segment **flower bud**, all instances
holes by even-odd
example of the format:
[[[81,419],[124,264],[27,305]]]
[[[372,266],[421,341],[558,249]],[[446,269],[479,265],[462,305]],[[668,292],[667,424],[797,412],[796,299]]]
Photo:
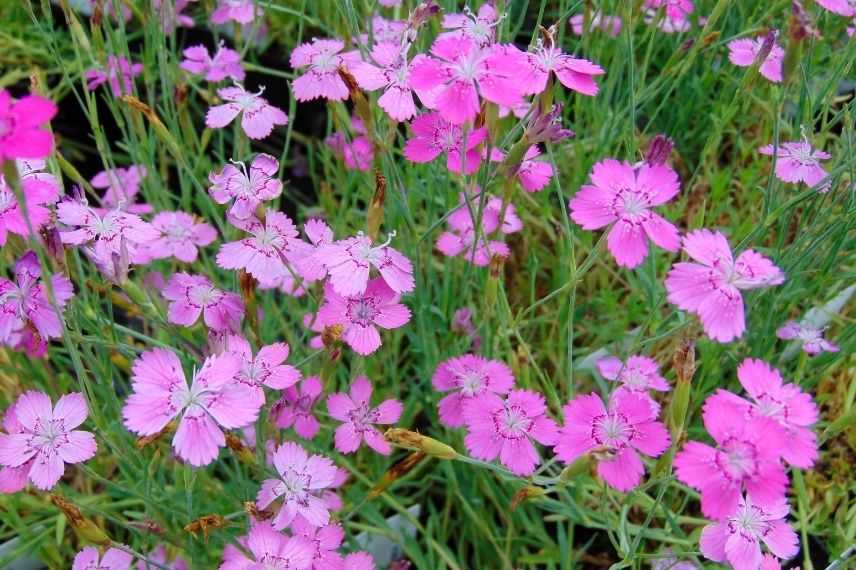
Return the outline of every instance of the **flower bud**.
[[[695,371],[695,343],[692,339],[683,338],[680,346],[673,356],[673,367],[677,377],[677,381],[667,416],[673,440],[677,439],[683,429],[686,417],[689,401],[691,385],[691,381]]]
[[[378,496],[382,493],[394,482],[404,476],[419,464],[423,460],[427,457],[426,453],[419,451],[414,451],[406,457],[392,466],[389,470],[385,472],[380,482],[373,487],[369,493],[369,497],[374,498]]]
[[[421,452],[430,456],[441,459],[455,459],[458,453],[451,447],[437,440],[406,429],[398,428],[389,428],[384,435],[385,439],[391,443],[403,448]]]
[[[53,504],[62,511],[68,521],[78,536],[85,541],[99,545],[105,546],[111,544],[111,539],[106,533],[91,520],[83,516],[79,508],[69,501],[58,495],[50,494],[50,499]]]
[[[530,146],[534,144],[551,142],[552,143],[574,136],[573,130],[563,128],[561,122],[562,104],[552,105],[552,110],[545,112],[538,108],[534,109],[533,114],[526,128],[524,135]]]
[[[531,499],[538,498],[546,495],[546,491],[542,487],[534,486],[526,486],[516,492],[511,501],[510,507],[513,512],[520,504]]]
[[[386,194],[387,180],[379,169],[375,169],[375,191],[369,206],[367,216],[368,236],[373,240],[377,240],[380,228],[384,218],[384,206]]]
[[[255,457],[251,450],[243,443],[239,437],[231,433],[227,432],[225,435],[225,439],[227,447],[232,450],[241,462],[250,465],[255,465]]]
[[[673,141],[668,137],[659,133],[652,140],[645,158],[645,160],[649,165],[656,166],[664,164],[668,160],[673,148]]]
[[[191,522],[184,526],[184,530],[189,533],[195,538],[198,538],[198,533],[202,532],[207,543],[210,530],[221,529],[227,525],[226,519],[222,516],[218,514],[211,514],[209,515],[205,515]]]

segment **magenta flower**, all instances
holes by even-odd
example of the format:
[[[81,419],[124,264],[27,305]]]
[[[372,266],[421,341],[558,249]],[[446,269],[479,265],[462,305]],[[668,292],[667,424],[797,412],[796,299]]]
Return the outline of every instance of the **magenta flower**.
[[[814,149],[805,136],[801,141],[781,143],[776,149],[773,145],[767,145],[759,149],[759,153],[770,156],[776,155],[775,173],[778,179],[785,182],[797,184],[803,182],[810,187],[816,186],[827,177],[828,172],[820,165],[821,161],[830,159],[831,155],[821,150]],[[828,183],[818,188],[818,192],[825,193],[831,188]]]
[[[268,479],[263,482],[257,497],[257,506],[262,509],[267,508],[275,499],[282,498],[282,505],[273,521],[273,528],[280,530],[289,526],[298,515],[311,525],[318,527],[326,525],[329,521],[329,510],[318,494],[327,488],[332,486],[337,470],[332,461],[320,455],[309,455],[299,444],[292,442],[285,442],[276,451],[273,458],[275,468],[279,475],[277,479]]]
[[[126,552],[117,548],[111,547],[101,556],[97,547],[91,546],[84,548],[78,552],[73,561],[72,570],[130,570],[133,560],[133,556]]]
[[[703,410],[703,419],[705,427],[716,443],[717,448],[694,440],[687,442],[676,456],[673,462],[677,479],[701,493],[701,508],[705,516],[718,520],[730,516],[737,508],[740,497],[745,488],[754,504],[768,506],[784,499],[788,483],[786,472],[779,459],[786,442],[775,420],[759,415],[747,416],[744,410],[723,398],[711,397],[706,401]]]
[[[518,180],[525,191],[530,192],[536,192],[541,190],[548,184],[554,173],[552,165],[548,162],[543,160],[537,160],[540,155],[540,151],[537,145],[533,145],[527,150],[522,161],[515,172],[515,176]],[[491,160],[495,162],[501,162],[506,157],[505,153],[496,149],[492,149]]]
[[[446,219],[451,231],[443,232],[438,238],[435,247],[445,255],[451,257],[464,254],[466,260],[480,267],[488,265],[492,257],[506,258],[511,252],[503,241],[491,240],[479,236],[476,222],[470,214],[469,208],[464,203],[465,198],[461,196],[462,205],[458,206]],[[518,232],[522,227],[522,222],[517,215],[514,205],[509,203],[506,209],[502,224],[500,224],[499,218],[502,208],[502,200],[495,197],[489,199],[482,213],[480,228],[482,236],[488,236],[496,231],[506,234]],[[478,198],[473,196],[473,212],[477,218]]]
[[[295,536],[303,537],[310,541],[314,550],[312,560],[309,567],[310,570],[343,570],[344,559],[337,551],[344,541],[344,531],[339,523],[331,523],[320,528],[310,524],[300,517],[296,517],[292,525],[292,530]]]
[[[735,511],[729,514],[726,519],[704,527],[699,541],[700,550],[705,557],[716,562],[730,564],[734,570],[757,570],[763,567],[761,545],[762,541],[774,555],[783,559],[792,558],[799,550],[799,540],[793,528],[784,520],[790,510],[785,499],[773,505],[763,506],[753,504],[751,500],[741,497]]]
[[[371,168],[374,158],[374,146],[368,136],[361,120],[356,117],[351,117],[351,123],[355,136],[347,138],[344,132],[336,132],[326,137],[325,142],[333,153],[343,158],[347,169],[367,172]]]
[[[450,31],[442,33],[438,38],[467,39],[474,41],[480,46],[487,46],[493,43],[495,39],[495,29],[500,19],[495,7],[488,3],[484,3],[479,9],[477,13],[473,13],[468,7],[464,7],[464,13],[453,13],[444,15],[442,21],[442,28]]]
[[[207,223],[200,221],[196,221],[192,215],[179,211],[172,212],[164,211],[155,215],[151,223],[152,227],[160,233],[159,237],[145,244],[134,261],[141,263],[147,258],[156,259],[162,259],[173,257],[183,262],[190,263],[194,262],[198,256],[198,248],[207,246],[216,240],[217,233],[214,227]]]
[[[57,221],[74,229],[60,230],[61,243],[77,245],[92,245],[96,256],[109,260],[112,254],[122,255],[122,248],[126,246],[128,255],[133,257],[139,247],[159,238],[161,234],[150,224],[142,220],[139,216],[116,209],[101,214],[83,202],[75,200],[64,200],[57,205]]]
[[[413,162],[420,163],[431,162],[444,152],[447,156],[446,166],[451,172],[469,174],[477,172],[483,155],[477,148],[487,137],[487,129],[483,127],[465,132],[462,127],[451,123],[435,112],[418,115],[410,124],[414,136],[408,139],[403,151],[405,158]]]
[[[257,569],[284,570],[306,570],[310,568],[314,552],[314,545],[304,537],[296,536],[288,536],[275,530],[269,521],[255,522],[246,536],[238,539],[244,550],[239,549],[231,544],[226,545],[223,555],[223,561],[218,570],[253,570]]]
[[[616,16],[606,15],[599,11],[594,11],[591,15],[586,33],[599,29],[605,32],[612,37],[616,37],[620,34],[622,26],[622,21],[620,17]],[[584,14],[578,14],[569,19],[574,34],[578,36],[584,35],[583,27],[584,25]]]
[[[219,0],[217,7],[211,15],[210,18],[211,23],[219,25],[232,21],[243,25],[250,24],[254,19],[257,13],[262,14],[261,8],[257,9],[253,0]]]
[[[15,265],[15,282],[0,276],[0,343],[13,347],[29,348],[28,352],[42,354],[44,350],[44,342],[54,338],[61,338],[63,329],[61,318],[64,307],[74,294],[71,281],[61,274],[55,274],[50,277],[55,307],[51,304],[44,281],[41,277],[41,267],[35,253],[31,251],[24,254]]]
[[[282,190],[282,182],[276,178],[279,168],[279,163],[277,159],[269,154],[261,153],[256,156],[248,171],[244,162],[237,162],[227,165],[219,172],[212,172],[208,177],[212,185],[209,189],[209,193],[218,204],[225,204],[234,199],[233,203],[228,212],[232,216],[239,219],[245,219],[253,216],[258,205],[265,201],[271,200],[279,196]]]
[[[367,91],[384,90],[378,101],[378,105],[393,119],[397,121],[407,121],[416,114],[416,108],[411,87],[409,83],[409,71],[406,52],[402,50],[400,42],[376,43],[370,53],[370,61],[359,61],[352,64],[350,70],[356,79],[360,87]]]
[[[376,268],[384,282],[396,293],[408,293],[415,288],[412,265],[408,258],[388,245],[395,233],[391,234],[387,242],[373,247],[371,238],[359,232],[357,236],[334,242],[318,249],[314,257],[326,267],[329,277],[329,283],[338,294],[345,296],[359,295],[366,291],[369,281],[371,267]]]
[[[537,94],[543,92],[547,87],[551,73],[567,88],[582,94],[592,96],[596,95],[598,91],[598,86],[594,78],[605,73],[604,69],[593,62],[563,53],[561,49],[555,46],[547,46],[540,41],[533,52],[522,52],[512,45],[501,47],[510,58],[523,62],[518,71],[517,80],[523,87],[523,94]]]
[[[463,426],[465,422],[464,413],[466,405],[476,397],[484,393],[492,393],[498,395],[507,394],[513,387],[515,381],[511,369],[504,363],[494,360],[489,360],[477,355],[466,354],[461,356],[451,358],[441,363],[437,368],[432,378],[432,384],[435,390],[442,392],[451,392],[438,402],[438,411],[441,423],[452,428]]]
[[[254,358],[248,341],[240,336],[232,339],[229,349],[243,361],[241,368],[235,379],[251,387],[263,406],[265,400],[263,386],[277,390],[283,390],[292,386],[300,380],[301,374],[299,370],[292,366],[283,363],[288,357],[290,350],[288,343],[276,343],[261,347]]]
[[[856,18],[856,2],[853,0],[816,0],[819,5],[826,10],[842,16]]]
[[[13,101],[11,94],[3,88],[0,92],[0,162],[9,159],[37,159],[47,157],[53,150],[53,135],[47,129],[41,128],[57,114],[57,107],[52,101],[37,95],[29,95]]]
[[[44,168],[44,162],[40,160],[17,160],[16,165],[19,175],[21,190],[23,194],[28,217],[25,218],[13,190],[6,182],[5,178],[0,173],[0,246],[4,246],[9,232],[25,237],[30,234],[30,226],[35,233],[50,221],[51,215],[50,209],[44,206],[55,203],[58,199],[60,189],[56,180],[52,175],[39,171]]]
[[[349,95],[348,87],[340,76],[338,71],[340,67],[348,68],[359,60],[359,52],[338,53],[344,48],[344,41],[337,39],[324,39],[314,38],[311,42],[300,44],[291,52],[290,64],[293,69],[306,68],[304,72],[292,82],[293,96],[299,101],[307,101],[318,98],[324,98],[331,101],[345,101]]]
[[[491,461],[499,457],[501,463],[517,476],[530,476],[541,460],[532,440],[547,446],[555,445],[559,427],[548,417],[544,397],[536,392],[528,390],[510,390],[505,398],[487,390],[467,401],[463,411],[468,432],[465,438],[465,444],[471,456],[477,459]]]
[[[153,209],[149,204],[135,204],[136,197],[140,190],[142,181],[147,173],[146,168],[142,165],[132,165],[126,168],[118,168],[102,171],[95,175],[90,182],[93,187],[99,189],[106,189],[101,201],[106,210],[117,209],[138,215],[151,213]]]
[[[264,224],[253,216],[245,220],[231,219],[232,224],[252,235],[237,241],[223,244],[217,256],[217,264],[224,269],[244,269],[263,285],[277,286],[288,272],[285,263],[286,259],[300,242],[296,228],[290,218],[285,213],[267,209]]]
[[[328,412],[332,418],[343,423],[335,431],[335,448],[346,455],[357,451],[364,441],[373,450],[383,455],[389,455],[392,448],[375,425],[392,425],[398,421],[403,411],[403,404],[396,399],[387,399],[376,407],[371,407],[372,385],[368,378],[361,376],[354,379],[347,394],[341,392],[330,394],[326,400]]]
[[[111,89],[113,96],[117,98],[127,94],[132,94],[133,88],[134,78],[142,73],[143,65],[138,63],[134,64],[122,56],[116,56],[110,55],[107,59],[107,63],[104,69],[97,68],[86,71],[84,77],[87,81],[86,88],[90,91],[107,82]]]
[[[81,393],[72,393],[62,396],[54,407],[46,394],[36,391],[28,391],[21,395],[14,405],[15,422],[10,425],[4,422],[4,427],[15,427],[7,433],[0,433],[0,465],[9,468],[17,468],[29,464],[27,477],[38,489],[47,490],[55,486],[63,475],[66,463],[74,464],[86,461],[95,455],[97,446],[94,436],[89,432],[75,429],[83,423],[89,414],[86,401]]]
[[[323,326],[339,325],[343,327],[343,340],[358,354],[365,356],[376,351],[382,345],[378,327],[389,330],[403,327],[411,318],[410,310],[400,302],[400,297],[387,284],[381,276],[369,281],[364,293],[346,296],[339,295],[330,283],[326,283],[324,302],[318,313],[318,318]]]
[[[810,355],[814,355],[824,352],[837,352],[840,350],[837,345],[823,338],[824,329],[801,324],[792,320],[787,322],[777,330],[777,337],[786,340],[797,340],[802,346],[802,350]]]
[[[422,102],[431,108],[436,108],[442,118],[455,125],[461,125],[474,119],[479,111],[481,98],[498,105],[513,106],[521,101],[524,88],[518,78],[520,66],[526,64],[521,58],[513,56],[510,50],[503,47],[486,48],[467,38],[441,38],[435,41],[431,49],[433,56],[417,55],[411,63],[410,72],[410,85],[419,95]],[[430,96],[422,96],[430,91]]]
[[[723,234],[702,228],[683,237],[683,250],[695,261],[674,263],[665,281],[669,302],[684,310],[698,314],[706,334],[722,344],[741,337],[745,329],[744,307],[741,291],[781,284],[786,279],[781,270],[768,259],[751,249],[743,251],[734,261],[730,247]]]
[[[728,43],[729,53],[729,60],[734,64],[741,67],[753,66],[760,55],[765,42],[765,37],[752,39],[748,38],[734,40]],[[771,82],[778,83],[782,81],[782,69],[785,51],[775,42],[760,66],[760,73]]]
[[[263,139],[270,135],[276,125],[286,125],[288,121],[287,115],[279,108],[269,104],[261,95],[264,90],[264,86],[255,94],[247,92],[242,85],[218,89],[218,95],[228,103],[210,107],[206,116],[206,126],[210,128],[223,128],[232,122],[241,113],[241,127],[248,138],[258,140]]]
[[[648,399],[653,406],[655,413],[659,413],[659,404],[651,398],[648,391],[652,390],[665,392],[671,390],[668,382],[660,375],[659,366],[656,361],[648,357],[637,355],[632,355],[624,362],[617,358],[612,356],[599,359],[596,364],[601,375],[608,380],[621,382],[621,386],[616,389],[613,396],[623,392],[634,393]]]
[[[224,331],[239,331],[244,314],[243,302],[238,294],[223,291],[215,287],[209,279],[202,275],[193,275],[182,272],[173,275],[162,292],[163,297],[170,301],[168,313],[169,322],[183,326],[191,327],[202,315],[206,326],[213,330]]]
[[[670,438],[665,426],[657,420],[657,412],[652,409],[648,398],[632,392],[616,393],[610,400],[608,408],[604,406],[603,400],[597,394],[580,395],[569,401],[563,408],[565,425],[561,428],[555,449],[556,457],[569,464],[588,452],[598,460],[597,473],[607,484],[620,491],[627,492],[639,485],[645,469],[638,453],[653,457],[661,455],[669,446]]]
[[[225,438],[221,429],[237,429],[254,422],[258,416],[260,406],[249,387],[235,380],[241,366],[240,359],[229,353],[207,357],[200,370],[194,372],[189,388],[179,360],[174,352],[159,347],[142,353],[134,363],[131,377],[133,393],[129,396],[123,409],[124,424],[131,431],[141,436],[154,435],[164,429],[171,420],[180,416],[178,427],[171,443],[178,457],[197,467],[207,465],[216,459],[220,447],[225,446]]]
[[[221,41],[216,52],[211,56],[207,48],[202,44],[186,48],[183,52],[184,58],[179,67],[192,74],[203,76],[207,81],[216,82],[229,78],[237,82],[242,82],[246,76],[242,65],[240,53],[225,47],[223,42]]]
[[[677,173],[667,165],[653,165],[645,163],[636,168],[626,162],[620,162],[614,159],[607,159],[595,164],[590,175],[592,184],[583,186],[569,203],[571,218],[585,230],[596,230],[613,223],[607,238],[608,248],[619,266],[630,268],[638,267],[648,255],[648,241],[670,252],[678,251],[680,244],[678,229],[664,218],[650,210],[654,207],[662,205],[674,198],[680,190],[680,183]]]
[[[293,426],[296,433],[303,439],[311,440],[317,435],[320,425],[314,414],[313,407],[323,391],[320,378],[316,376],[309,376],[301,381],[299,385],[290,386],[284,390],[282,398],[276,405],[275,411],[270,412],[275,419],[275,425],[282,429],[287,429]]]

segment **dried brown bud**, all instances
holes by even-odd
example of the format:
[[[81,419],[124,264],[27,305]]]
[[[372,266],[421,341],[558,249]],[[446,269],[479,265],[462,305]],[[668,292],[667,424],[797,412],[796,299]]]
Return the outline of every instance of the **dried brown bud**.
[[[391,467],[383,476],[380,482],[373,487],[368,495],[373,499],[385,491],[392,483],[404,476],[420,463],[420,462],[428,456],[423,452],[419,451],[415,451]]]
[[[259,509],[254,501],[245,501],[244,504],[244,510],[253,518],[259,521],[267,520],[273,517],[275,513],[273,511],[265,509]]]
[[[252,275],[243,270],[238,271],[239,284],[239,288],[244,299],[246,301],[253,299],[258,282]]]
[[[516,492],[512,498],[510,506],[511,510],[515,510],[522,503],[528,500],[546,495],[546,492],[543,488],[536,486],[527,486]]]
[[[205,515],[191,522],[184,526],[184,530],[189,533],[195,538],[198,538],[198,533],[202,532],[206,542],[207,542],[210,531],[223,528],[228,524],[225,518],[218,514],[211,514],[209,515]]]
[[[135,443],[135,447],[138,449],[142,449],[156,442],[164,435],[175,429],[175,421],[169,423],[160,431],[154,434],[138,438]]]
[[[77,506],[58,495],[50,494],[50,499],[53,504],[61,510],[72,527],[79,537],[89,542],[100,545],[107,545],[111,543],[110,537],[99,527],[89,519],[85,517]]]
[[[368,231],[368,235],[373,240],[377,239],[384,216],[384,206],[386,194],[387,182],[386,178],[382,173],[380,169],[375,169],[375,191],[368,209],[367,219]]]
[[[344,329],[343,325],[337,324],[325,326],[322,332],[322,341],[325,347],[329,348],[335,344],[336,342],[340,340]]]
[[[673,367],[676,373],[677,378],[679,382],[690,382],[695,372],[695,341],[691,338],[684,337],[681,341],[680,345],[673,355]]]

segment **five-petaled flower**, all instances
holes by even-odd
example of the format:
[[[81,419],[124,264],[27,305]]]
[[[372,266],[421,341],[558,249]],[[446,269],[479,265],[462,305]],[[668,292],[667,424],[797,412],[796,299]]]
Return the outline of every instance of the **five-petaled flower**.
[[[297,46],[290,54],[290,64],[293,69],[306,68],[303,73],[293,81],[292,86],[295,99],[299,101],[308,101],[320,97],[333,101],[345,101],[349,95],[348,87],[338,73],[340,67],[346,68],[359,61],[359,52],[338,53],[344,48],[344,41],[337,39],[323,39],[315,38],[310,42]]]
[[[451,123],[435,112],[419,114],[410,124],[414,136],[408,139],[403,150],[405,158],[415,163],[426,163],[432,161],[445,152],[447,158],[446,165],[448,170],[455,173],[471,174],[477,171],[482,159],[482,152],[477,148],[487,137],[487,129],[483,127],[471,129]]]
[[[244,219],[230,218],[231,224],[251,235],[240,240],[223,244],[217,254],[217,264],[224,269],[244,269],[264,286],[272,287],[280,284],[282,280],[289,272],[286,262],[293,253],[304,251],[295,226],[291,219],[284,213],[267,208],[263,223],[254,216]]]
[[[398,422],[403,410],[403,405],[395,399],[387,399],[376,407],[371,406],[372,385],[368,378],[362,376],[354,379],[347,394],[341,392],[328,395],[326,402],[328,411],[332,418],[343,423],[335,430],[335,448],[342,453],[353,453],[365,442],[368,446],[380,454],[387,455],[391,454],[391,447],[375,425],[390,425]]]
[[[314,551],[314,546],[310,540],[301,536],[289,536],[277,531],[269,521],[259,521],[252,525],[247,535],[238,538],[238,542],[244,549],[240,549],[231,544],[227,544],[223,553],[223,561],[218,570],[253,570],[257,569],[274,570],[308,570],[312,562]]]
[[[125,551],[118,548],[112,547],[106,550],[102,556],[97,548],[93,546],[88,546],[79,551],[75,557],[72,564],[71,570],[130,570],[133,560],[133,556]]]
[[[747,67],[755,64],[765,47],[765,38],[746,38],[734,40],[728,43],[729,53],[729,60],[734,64],[741,67]],[[783,80],[782,70],[785,52],[778,44],[774,43],[760,65],[759,72],[771,82],[778,83]]]
[[[21,159],[15,160],[27,215],[26,219],[14,191],[0,172],[0,246],[6,245],[7,233],[13,233],[24,237],[37,232],[50,221],[51,213],[47,206],[56,202],[59,197],[60,188],[56,179],[53,175],[43,172],[45,165],[44,161],[39,159],[28,160]]]
[[[776,157],[775,173],[777,178],[787,183],[798,183],[802,182],[811,187],[817,187],[819,192],[824,193],[830,189],[830,184],[820,184],[829,175],[819,162],[832,158],[830,154],[814,148],[805,136],[802,141],[784,142],[777,147],[770,145],[763,146],[758,150],[762,154]]]
[[[282,182],[275,177],[279,168],[279,163],[277,159],[269,154],[261,153],[256,156],[247,170],[245,163],[239,162],[226,165],[218,172],[212,172],[208,177],[212,185],[209,189],[209,193],[218,204],[225,204],[234,199],[228,213],[236,219],[245,219],[254,215],[256,209],[261,202],[272,200],[280,195],[282,190]]]
[[[506,394],[513,388],[515,380],[511,369],[505,364],[496,360],[489,360],[478,355],[466,354],[443,361],[437,368],[432,378],[432,385],[439,392],[451,392],[438,402],[438,412],[441,423],[449,427],[461,427],[465,424],[464,411],[466,404],[475,397],[487,392],[502,395]]]
[[[241,126],[246,136],[252,139],[263,139],[270,135],[276,125],[285,125],[288,121],[288,117],[281,109],[270,104],[266,99],[261,96],[264,90],[263,86],[258,93],[251,93],[246,91],[243,86],[236,84],[235,86],[218,89],[218,95],[227,102],[223,104],[214,106],[209,109],[206,116],[206,126],[210,128],[223,128],[232,122],[238,115],[242,113]]]
[[[288,344],[280,342],[261,347],[254,358],[249,342],[242,337],[234,337],[230,343],[229,350],[238,356],[242,362],[241,368],[236,377],[237,381],[241,382],[252,388],[261,406],[265,402],[263,386],[277,390],[283,390],[292,386],[300,380],[301,375],[298,369],[290,365],[284,364],[289,355],[290,349]]]
[[[242,66],[240,54],[234,50],[225,47],[222,40],[213,56],[204,45],[198,45],[187,48],[183,51],[184,59],[180,64],[181,68],[195,75],[201,75],[209,82],[218,82],[228,78],[241,83],[245,77],[245,72]]]
[[[215,331],[238,331],[244,315],[244,305],[239,295],[216,288],[208,278],[202,275],[193,275],[182,272],[174,274],[162,292],[163,297],[170,301],[168,316],[170,322],[184,326],[193,326],[202,315],[206,326]]]
[[[810,355],[814,355],[824,352],[837,352],[841,349],[836,344],[829,341],[823,337],[824,329],[801,323],[792,320],[786,322],[783,326],[778,329],[776,333],[778,338],[785,340],[795,340],[802,345],[802,350]]]
[[[0,89],[0,162],[6,159],[36,159],[43,158],[49,155],[53,148],[53,135],[47,130],[42,127],[56,115],[58,109],[52,101],[37,95],[28,95],[15,101],[6,89]]]
[[[320,424],[314,414],[313,407],[323,391],[319,376],[309,376],[296,385],[290,386],[283,391],[282,397],[271,412],[271,416],[275,418],[275,423],[279,428],[286,429],[293,426],[297,435],[304,439],[313,439],[320,429]]]
[[[391,234],[387,242],[373,246],[371,238],[359,232],[357,236],[334,242],[319,248],[314,257],[326,267],[330,284],[335,292],[343,296],[359,295],[366,291],[369,281],[371,267],[376,268],[383,280],[390,289],[399,294],[412,291],[415,287],[412,264],[409,259],[389,245],[395,233]]]
[[[217,233],[214,227],[207,223],[197,220],[190,214],[180,211],[161,211],[152,218],[151,225],[160,235],[156,238],[144,244],[139,250],[136,261],[141,262],[147,258],[156,259],[162,259],[173,257],[185,263],[191,263],[197,260],[199,248],[209,245],[217,239]]]

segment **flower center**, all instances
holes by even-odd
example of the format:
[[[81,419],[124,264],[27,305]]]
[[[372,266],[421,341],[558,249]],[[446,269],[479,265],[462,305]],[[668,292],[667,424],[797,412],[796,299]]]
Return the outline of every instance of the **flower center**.
[[[531,429],[534,422],[527,414],[525,410],[519,405],[510,405],[506,404],[504,408],[494,413],[493,421],[497,432],[501,436],[506,439],[518,439],[525,438]]]
[[[468,396],[473,396],[482,392],[486,383],[486,379],[484,375],[475,371],[469,370],[462,373],[459,377],[459,384],[461,387],[462,394]]]
[[[743,441],[735,440],[731,440],[724,443],[720,456],[717,460],[724,472],[730,479],[739,481],[752,476],[756,472],[757,464],[755,447],[750,443]]]
[[[783,402],[782,402],[768,394],[762,394],[757,400],[758,409],[762,415],[776,419],[785,419],[787,410]]]
[[[352,423],[358,432],[362,432],[368,430],[377,419],[377,411],[373,409],[369,408],[368,404],[363,404],[348,413],[349,422]]]
[[[739,532],[748,538],[756,538],[766,530],[767,524],[764,519],[763,514],[759,508],[753,505],[747,504],[743,504],[738,509],[734,516],[729,518],[729,527],[732,533]]]
[[[338,58],[336,52],[321,52],[312,61],[312,66],[318,71],[325,73],[329,73],[335,71],[338,66]]]
[[[645,388],[648,384],[648,380],[647,376],[637,369],[631,369],[626,370],[622,375],[622,379],[624,384],[630,387],[637,388]]]
[[[364,326],[369,326],[373,323],[378,311],[373,299],[367,298],[355,300],[349,301],[347,312],[349,319],[354,323]]]
[[[623,414],[613,412],[595,418],[593,425],[592,438],[600,445],[606,447],[612,451],[617,451],[626,447],[629,443],[636,435],[636,431]]]
[[[203,285],[192,288],[189,294],[190,300],[194,305],[206,307],[215,303],[221,298],[221,292],[212,286],[208,285]]]
[[[634,190],[625,189],[621,191],[619,194],[621,209],[624,216],[634,219],[647,211],[647,203],[643,196]]]
[[[541,46],[537,49],[536,53],[537,61],[545,70],[549,71],[553,70],[558,60],[561,51],[554,47],[549,48]]]

